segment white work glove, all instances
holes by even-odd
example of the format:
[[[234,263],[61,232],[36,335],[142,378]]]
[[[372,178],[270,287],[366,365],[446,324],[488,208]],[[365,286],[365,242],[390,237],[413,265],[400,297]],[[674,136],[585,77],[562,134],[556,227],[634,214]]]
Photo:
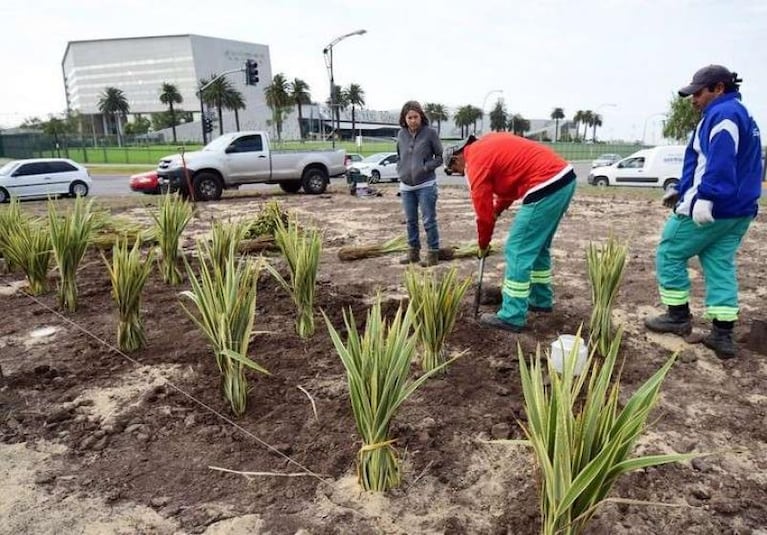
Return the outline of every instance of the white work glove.
[[[669,208],[674,208],[679,197],[679,192],[674,188],[669,188],[663,196],[662,201],[663,206]]]
[[[695,224],[699,226],[709,224],[715,222],[712,214],[713,202],[709,200],[698,199],[695,203],[692,212],[692,218]]]

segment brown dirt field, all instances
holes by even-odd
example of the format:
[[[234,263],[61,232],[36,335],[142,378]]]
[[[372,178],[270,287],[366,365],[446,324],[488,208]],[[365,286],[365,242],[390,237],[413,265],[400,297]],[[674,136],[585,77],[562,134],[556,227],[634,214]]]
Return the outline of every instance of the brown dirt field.
[[[179,292],[188,286],[168,287],[155,271],[146,288],[143,309],[149,346],[127,357],[113,350],[117,323],[106,268],[96,251],[89,252],[78,275],[80,309],[73,314],[59,312],[54,291],[35,300],[24,294],[20,273],[0,275],[0,366],[0,518],[0,533],[185,533],[356,534],[379,533],[537,533],[539,520],[535,464],[531,451],[519,446],[485,443],[488,438],[523,438],[516,420],[525,420],[515,351],[518,343],[527,355],[589,320],[591,300],[584,252],[589,240],[602,241],[611,233],[629,241],[630,258],[614,315],[625,327],[623,385],[628,396],[677,349],[683,352],[665,382],[652,422],[637,448],[638,453],[718,452],[691,462],[641,470],[622,478],[611,493],[614,497],[671,504],[675,507],[608,503],[602,506],[587,532],[611,534],[766,534],[767,519],[767,364],[763,355],[748,348],[751,323],[764,319],[767,227],[763,221],[753,223],[739,255],[741,318],[737,328],[740,356],[724,363],[702,345],[644,331],[642,319],[660,309],[654,277],[654,251],[666,213],[655,194],[579,189],[553,245],[557,303],[553,314],[530,314],[529,330],[519,335],[482,329],[473,319],[471,287],[448,345],[451,352],[468,351],[444,375],[428,381],[398,412],[392,431],[405,464],[402,487],[382,495],[362,493],[357,487],[354,464],[359,441],[351,414],[344,372],[318,310],[323,309],[337,328],[342,325],[341,310],[350,306],[360,322],[376,291],[382,291],[389,315],[406,296],[397,254],[342,264],[336,257],[340,246],[383,241],[404,233],[400,204],[391,187],[382,187],[383,197],[356,199],[337,186],[327,195],[240,195],[200,206],[185,236],[186,249],[219,218],[254,216],[267,200],[278,199],[325,233],[317,296],[316,334],[307,342],[295,336],[293,303],[277,283],[264,275],[259,289],[256,331],[249,355],[272,373],[271,377],[251,374],[248,412],[233,425],[219,390],[219,375],[209,347],[179,304]],[[438,211],[443,245],[463,244],[474,239],[473,213],[465,189],[454,187],[441,190]],[[498,287],[504,269],[501,254],[488,257],[484,284]],[[692,263],[695,317],[702,316],[703,279],[698,263]],[[148,223],[147,209],[120,200],[114,210]],[[244,476],[212,470],[211,466],[241,471],[300,473],[298,477]],[[475,275],[477,261],[466,259],[439,266],[456,265],[464,276]],[[515,209],[501,217],[494,238],[501,245]],[[23,203],[24,210],[44,209],[44,203]],[[696,330],[706,332],[707,323],[696,318]]]

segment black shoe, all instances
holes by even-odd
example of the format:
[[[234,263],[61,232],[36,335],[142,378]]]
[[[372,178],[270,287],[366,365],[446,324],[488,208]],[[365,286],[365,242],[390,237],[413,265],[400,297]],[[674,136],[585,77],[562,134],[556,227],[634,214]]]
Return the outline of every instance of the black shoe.
[[[496,314],[489,313],[485,313],[480,316],[479,322],[484,326],[492,328],[504,330],[512,332],[519,333],[524,330],[524,326],[521,326],[509,323],[499,318]]]
[[[732,338],[732,329],[726,329],[713,325],[710,334],[703,340],[703,344],[714,351],[717,357],[724,360],[734,358],[737,354],[737,350]]]
[[[553,311],[553,307],[546,307],[529,304],[528,306],[528,310],[533,312],[542,313],[550,313]]]
[[[667,312],[659,316],[651,317],[645,319],[645,325],[649,330],[660,333],[672,333],[681,336],[689,335],[692,331],[691,315],[680,316],[674,315]]]

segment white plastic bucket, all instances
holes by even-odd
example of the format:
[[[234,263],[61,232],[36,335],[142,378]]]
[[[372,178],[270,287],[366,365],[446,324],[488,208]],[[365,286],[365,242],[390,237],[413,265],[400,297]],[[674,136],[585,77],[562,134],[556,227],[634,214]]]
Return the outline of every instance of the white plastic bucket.
[[[551,350],[550,357],[554,368],[558,373],[563,373],[566,360],[570,358],[576,345],[578,346],[576,357],[576,362],[574,368],[574,375],[579,375],[583,372],[586,365],[588,354],[588,349],[586,344],[581,337],[573,335],[560,335],[551,345]]]

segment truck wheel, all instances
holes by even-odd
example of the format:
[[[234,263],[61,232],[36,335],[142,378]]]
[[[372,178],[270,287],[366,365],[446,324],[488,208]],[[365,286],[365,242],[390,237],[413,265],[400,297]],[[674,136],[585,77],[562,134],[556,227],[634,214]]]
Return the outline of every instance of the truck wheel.
[[[663,187],[664,191],[668,191],[670,189],[676,189],[678,184],[678,180],[671,178],[673,179],[668,179],[664,182]]]
[[[609,186],[609,182],[607,178],[602,176],[601,177],[597,177],[594,181],[594,185],[600,188],[605,188]]]
[[[327,174],[323,169],[317,168],[311,168],[305,171],[302,179],[304,192],[311,194],[321,194],[325,192],[328,184],[328,178]]]
[[[196,200],[207,201],[213,201],[218,200],[221,198],[223,187],[222,183],[219,177],[212,173],[205,172],[197,174],[194,178],[193,184]]]
[[[297,180],[286,182],[280,182],[279,185],[282,190],[287,193],[297,193],[301,189],[302,185],[301,181]]]

